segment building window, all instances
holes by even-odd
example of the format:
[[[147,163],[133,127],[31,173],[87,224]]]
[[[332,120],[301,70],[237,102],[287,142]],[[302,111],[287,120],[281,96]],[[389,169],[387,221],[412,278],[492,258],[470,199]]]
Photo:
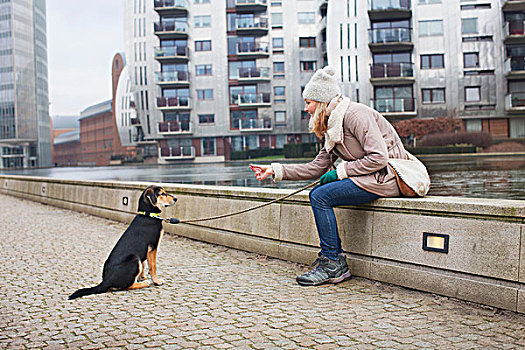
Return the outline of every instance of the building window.
[[[314,24],[315,22],[315,12],[298,12],[298,23],[301,24]]]
[[[248,102],[254,99],[257,99],[257,85],[241,85],[239,86],[230,86],[230,104],[234,105],[235,104],[240,104],[244,102]]]
[[[422,100],[423,104],[436,104],[445,103],[445,89],[443,88],[434,88],[430,89],[422,89]]]
[[[462,21],[462,34],[476,34],[478,33],[477,24],[477,18],[463,18]]]
[[[282,37],[277,37],[272,39],[272,43],[273,49],[280,49],[284,47],[284,42]]]
[[[195,5],[196,4],[199,4],[210,3],[210,0],[194,0]]]
[[[215,144],[215,139],[213,138],[202,138],[202,155],[205,156],[212,156],[216,155]]]
[[[418,4],[433,4],[440,3],[443,1],[439,0],[418,0]]]
[[[420,37],[429,36],[434,36],[443,35],[443,21],[441,20],[430,20],[428,21],[419,21],[419,35]]]
[[[209,15],[204,15],[202,16],[194,16],[194,26],[197,28],[211,27],[211,16]]]
[[[271,6],[274,7],[281,7],[282,5],[282,1],[271,1]]]
[[[286,124],[286,111],[275,111],[274,115],[275,119],[276,126],[285,126]]]
[[[231,129],[247,128],[253,123],[252,121],[257,119],[257,110],[234,110],[236,111],[231,111],[230,126]]]
[[[300,61],[300,65],[301,71],[315,71],[316,69],[316,61]]]
[[[465,122],[465,130],[468,132],[482,132],[482,123],[481,119],[466,119]]]
[[[205,64],[201,65],[197,65],[195,66],[196,76],[211,76],[212,74],[212,65],[210,64]]]
[[[274,89],[274,102],[277,103],[284,103],[285,101],[285,87],[283,86],[275,86]]]
[[[214,124],[214,114],[199,114],[198,116],[199,124],[204,125],[209,125]]]
[[[465,87],[465,102],[477,102],[481,101],[480,92],[480,88],[479,86],[476,86],[472,87]]]
[[[213,89],[197,89],[197,94],[198,100],[204,101],[205,100],[212,100],[213,98]]]
[[[464,67],[467,68],[475,67],[479,67],[479,53],[475,52],[471,53],[465,53],[463,54],[464,58]]]
[[[204,40],[202,41],[195,41],[195,51],[211,51],[211,40]]]
[[[256,62],[257,61],[252,60],[241,61],[229,61],[229,79],[237,79],[240,77],[246,77],[250,76],[251,72],[257,72],[256,66]]]
[[[271,23],[272,27],[282,27],[283,25],[283,13],[271,13]]]
[[[315,37],[301,37],[303,38],[299,38],[299,46],[302,47],[316,47],[316,44]]]
[[[274,78],[282,78],[284,77],[285,69],[284,62],[274,62],[273,65]]]
[[[442,54],[431,54],[429,55],[422,55],[420,56],[421,60],[421,69],[435,69],[444,68],[444,55]]]

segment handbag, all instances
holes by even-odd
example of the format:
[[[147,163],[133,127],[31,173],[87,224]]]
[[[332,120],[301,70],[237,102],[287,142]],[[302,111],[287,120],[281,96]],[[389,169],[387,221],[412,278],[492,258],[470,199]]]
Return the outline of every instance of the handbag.
[[[400,191],[404,196],[415,197],[423,197],[429,192],[431,182],[429,174],[424,164],[412,154],[406,151],[407,159],[389,159],[388,163],[392,170],[394,171]]]

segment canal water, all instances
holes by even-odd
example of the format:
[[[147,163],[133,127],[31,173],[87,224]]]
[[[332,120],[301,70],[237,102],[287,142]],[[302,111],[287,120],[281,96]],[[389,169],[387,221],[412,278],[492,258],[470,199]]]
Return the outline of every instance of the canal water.
[[[37,176],[61,179],[118,181],[132,181],[213,185],[283,188],[294,189],[302,187],[312,181],[284,181],[276,184],[269,180],[258,182],[248,167],[249,162],[224,162],[226,163],[196,164],[191,163],[164,165],[138,165],[103,167],[72,167],[8,170],[1,170],[0,174]],[[486,157],[461,157],[438,159],[420,157],[429,170],[432,183],[429,195],[506,199],[525,200],[525,156],[498,157],[488,156]]]

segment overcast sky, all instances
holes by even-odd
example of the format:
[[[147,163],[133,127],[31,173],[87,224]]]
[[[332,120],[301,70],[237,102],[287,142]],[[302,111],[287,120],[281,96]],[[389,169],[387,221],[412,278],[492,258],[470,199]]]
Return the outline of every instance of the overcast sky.
[[[115,53],[124,51],[123,25],[122,20],[122,0],[93,0],[87,1],[67,0],[47,0],[47,26],[50,115],[77,115],[85,108],[96,103],[111,99],[111,64]]]

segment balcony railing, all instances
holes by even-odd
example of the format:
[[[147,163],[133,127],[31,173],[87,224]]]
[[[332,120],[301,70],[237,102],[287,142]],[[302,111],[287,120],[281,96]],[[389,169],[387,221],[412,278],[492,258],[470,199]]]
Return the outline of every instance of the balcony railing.
[[[413,63],[394,63],[392,64],[371,64],[370,66],[371,78],[381,78],[404,77],[414,77]]]
[[[266,79],[270,79],[270,71],[269,67],[259,67],[255,68],[239,68],[238,71],[238,79],[241,80],[249,80]]]
[[[371,107],[381,113],[398,113],[415,112],[415,107],[414,98],[397,98],[393,99],[371,99]]]
[[[369,3],[369,10],[373,11],[392,10],[410,10],[411,6],[411,4],[410,0],[370,0]]]
[[[518,72],[522,73],[525,72],[525,56],[516,56],[512,57],[508,57],[505,61],[505,73],[510,74],[508,73]]]
[[[154,54],[155,58],[160,58],[175,57],[188,58],[189,54],[189,52],[188,47],[184,46],[178,46],[174,47],[156,47],[154,50]]]
[[[521,111],[525,110],[525,91],[523,92],[513,92],[506,95],[505,102],[506,110],[518,109]]]
[[[260,42],[256,43],[250,42],[240,42],[238,43],[237,44],[237,54],[241,55],[246,54],[259,54],[268,55],[269,47],[268,43],[266,42]]]
[[[235,6],[254,6],[252,5],[259,6],[266,6],[267,4],[267,0],[235,0]]]
[[[159,157],[166,159],[191,159],[195,158],[195,146],[181,146],[179,147],[159,147]]]
[[[506,36],[521,35],[525,35],[525,21],[523,20],[510,20],[505,23],[505,32]]]
[[[370,43],[376,44],[387,43],[398,43],[396,42],[404,43],[408,43],[412,42],[411,35],[412,30],[409,28],[382,28],[378,29],[370,29],[369,31]]]
[[[266,105],[270,105],[270,93],[247,93],[245,94],[240,94],[238,95],[237,104],[240,106],[245,106]]]
[[[175,109],[180,108],[187,109],[191,108],[191,99],[188,97],[172,97],[168,98],[164,97],[157,97],[157,107],[160,109]]]
[[[155,72],[156,80],[159,83],[189,83],[189,72],[185,71],[176,71],[172,72]]]
[[[248,119],[240,120],[239,123],[239,131],[243,132],[252,131],[267,131],[272,129],[272,123],[271,119],[267,118],[269,119]]]
[[[159,122],[158,125],[158,133],[161,134],[170,134],[191,133],[192,131],[192,123],[189,121],[168,121],[164,122]]]
[[[267,30],[268,28],[268,18],[266,17],[258,17],[254,18],[238,18],[236,21],[236,30],[252,30],[263,29]]]
[[[154,29],[155,33],[178,33],[187,34],[188,32],[188,24],[187,22],[179,21],[165,21],[161,22],[154,22]]]
[[[156,9],[171,8],[179,8],[186,9],[186,11],[189,7],[189,4],[187,0],[154,0],[154,8]]]

